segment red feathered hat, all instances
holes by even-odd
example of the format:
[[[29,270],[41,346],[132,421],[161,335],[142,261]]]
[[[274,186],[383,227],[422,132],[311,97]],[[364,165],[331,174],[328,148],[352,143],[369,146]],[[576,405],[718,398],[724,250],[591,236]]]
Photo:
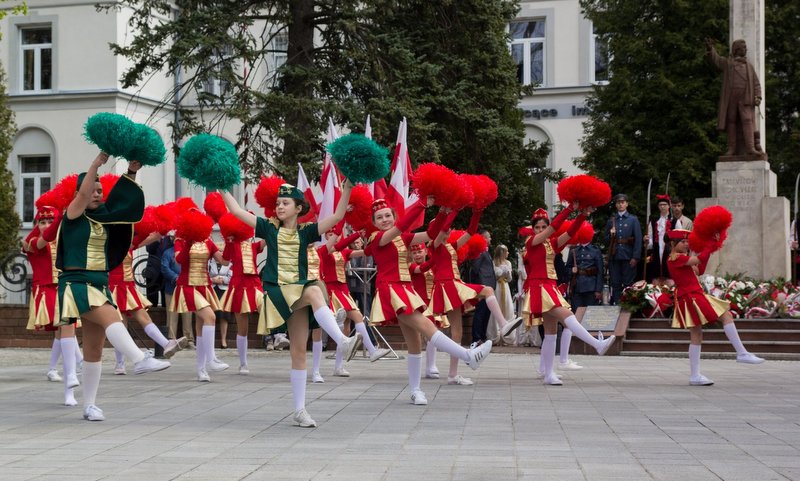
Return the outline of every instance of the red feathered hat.
[[[377,199],[373,201],[372,206],[372,212],[373,214],[380,210],[391,207],[385,199]]]
[[[657,205],[662,203],[664,202],[670,204],[671,204],[671,200],[668,194],[657,194],[656,197],[657,201]]]
[[[230,213],[224,213],[218,221],[221,233],[225,239],[231,237],[238,242],[242,242],[254,236],[254,228],[241,221],[234,215]]]
[[[689,230],[681,229],[673,229],[667,232],[668,237],[672,240],[677,240],[675,241],[681,240],[688,239],[690,232]]]
[[[549,216],[546,210],[542,208],[538,208],[533,214],[531,220],[534,222],[539,219],[545,219],[549,220]]]
[[[39,222],[40,220],[47,219],[51,220],[55,218],[56,213],[56,209],[51,206],[44,205],[44,206],[39,207],[34,218],[34,222]]]
[[[213,219],[196,208],[192,207],[182,213],[178,218],[176,228],[177,232],[177,236],[191,242],[201,242],[207,239],[211,234],[214,224]]]
[[[418,243],[411,246],[411,252],[424,252],[428,249],[427,248],[426,244],[422,243]]]

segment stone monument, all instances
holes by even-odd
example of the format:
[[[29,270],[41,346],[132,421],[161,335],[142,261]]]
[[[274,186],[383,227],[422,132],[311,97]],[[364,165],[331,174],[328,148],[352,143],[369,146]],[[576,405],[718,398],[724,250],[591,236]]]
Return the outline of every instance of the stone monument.
[[[790,222],[789,201],[785,198],[777,196],[777,176],[771,170],[765,150],[763,113],[763,104],[758,108],[762,95],[759,80],[764,78],[764,0],[732,0],[730,11],[730,39],[739,39],[732,45],[730,58],[718,57],[711,43],[707,42],[708,58],[723,71],[723,90],[721,95],[718,122],[724,125],[728,138],[728,150],[720,157],[712,176],[712,197],[696,199],[697,212],[711,205],[723,205],[733,213],[733,224],[729,231],[725,247],[716,255],[712,256],[706,272],[715,275],[742,273],[757,279],[767,279],[775,277],[790,278],[789,226]],[[731,106],[737,115],[731,116]],[[738,102],[729,102],[733,96]]]

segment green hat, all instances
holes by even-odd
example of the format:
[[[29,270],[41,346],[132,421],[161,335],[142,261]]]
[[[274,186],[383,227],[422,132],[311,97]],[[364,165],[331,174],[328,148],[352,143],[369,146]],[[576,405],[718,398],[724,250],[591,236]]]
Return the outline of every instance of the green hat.
[[[282,184],[279,189],[278,193],[278,197],[286,197],[296,199],[301,201],[305,201],[303,193],[298,189],[290,184]]]

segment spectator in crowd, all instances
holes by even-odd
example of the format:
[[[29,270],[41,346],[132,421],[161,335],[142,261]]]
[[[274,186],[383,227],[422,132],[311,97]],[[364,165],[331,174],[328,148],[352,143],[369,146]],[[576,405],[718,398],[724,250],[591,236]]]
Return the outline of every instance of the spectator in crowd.
[[[683,215],[684,203],[681,198],[677,196],[672,196],[672,207],[673,219],[675,220],[674,225],[674,229],[681,229],[691,231],[693,227],[693,220]]]
[[[164,237],[160,243],[161,247],[161,271],[164,281],[164,289],[166,304],[170,307],[177,280],[180,273],[180,266],[175,259],[174,248],[174,233]],[[168,337],[172,339],[176,338],[179,316],[182,326],[182,335],[188,339],[189,348],[195,348],[194,336],[194,332],[192,324],[192,313],[190,312],[180,314],[168,309],[166,313],[168,330]]]
[[[488,286],[492,286],[496,284],[496,279],[494,271],[494,264],[488,248],[472,261],[470,272],[470,282],[474,284],[479,284]],[[472,333],[472,340],[479,345],[487,340],[487,330],[490,312],[485,299],[482,299],[476,306],[473,316]],[[486,228],[480,228],[477,233],[484,237],[488,246],[491,246],[491,234]]]
[[[147,262],[142,274],[146,282],[146,297],[152,305],[166,307],[163,276],[161,272],[161,257],[163,253],[163,242],[154,242],[147,245],[145,248],[148,255]]]
[[[613,197],[616,211],[608,221],[605,228],[605,234],[609,249],[608,253],[611,288],[611,304],[615,304],[620,297],[624,288],[632,284],[636,277],[636,267],[641,258],[642,248],[642,231],[638,218],[628,212],[628,196],[621,193]]]
[[[220,300],[227,290],[231,280],[232,274],[231,265],[221,265],[212,258],[208,262],[209,275],[215,292]],[[222,310],[217,310],[216,315],[220,328],[220,345],[222,349],[227,349],[227,335],[229,322],[233,321],[233,314]]]

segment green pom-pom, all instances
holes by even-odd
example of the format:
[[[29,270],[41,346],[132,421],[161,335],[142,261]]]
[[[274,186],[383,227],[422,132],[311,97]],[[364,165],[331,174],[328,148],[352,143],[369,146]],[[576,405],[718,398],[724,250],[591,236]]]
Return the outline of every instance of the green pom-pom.
[[[155,166],[164,162],[166,154],[166,149],[162,139],[156,130],[144,124],[135,124],[137,132],[136,141],[125,158],[129,160],[137,160],[144,165],[151,166]]]
[[[192,183],[210,189],[230,190],[232,186],[241,182],[241,175],[238,154],[234,146],[229,142],[219,137],[208,134],[200,134],[189,139],[183,147],[177,160],[178,175],[187,179]]]
[[[352,133],[337,139],[325,147],[331,155],[335,163],[344,176],[354,183],[370,183],[388,176],[390,168],[390,163],[387,149],[361,134]]]
[[[122,115],[114,113],[101,112],[90,117],[86,122],[84,136],[91,143],[96,145],[103,151],[113,156],[122,157],[127,158],[132,146],[136,144],[138,131],[134,122]]]

